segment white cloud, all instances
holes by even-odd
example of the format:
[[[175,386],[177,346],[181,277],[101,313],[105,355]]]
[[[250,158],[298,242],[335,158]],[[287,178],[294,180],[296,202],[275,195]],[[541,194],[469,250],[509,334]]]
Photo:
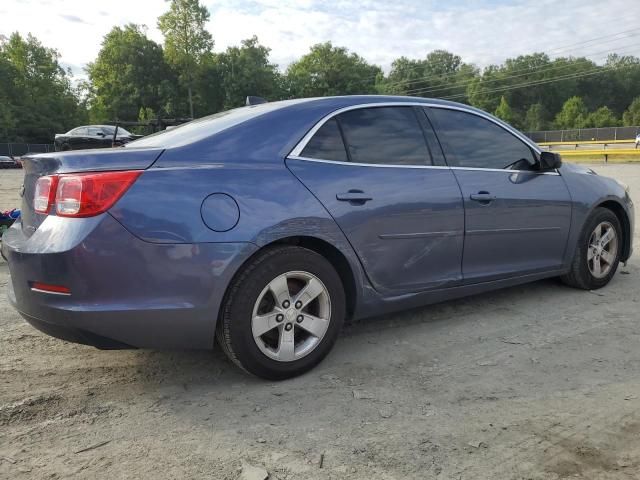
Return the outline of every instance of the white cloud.
[[[640,56],[640,27],[636,24],[640,15],[640,2],[627,0],[565,0],[561,2],[552,0],[484,0],[443,2],[435,0],[355,1],[283,0],[204,0],[213,15],[209,24],[218,51],[256,34],[261,42],[272,49],[272,60],[283,68],[307,51],[312,44],[330,40],[336,45],[344,46],[388,70],[393,59],[402,55],[418,58],[437,48],[447,49],[480,66],[502,62],[505,58],[534,51],[552,51],[556,48],[619,32],[628,32],[596,42],[578,44],[557,54],[588,55],[600,62],[608,50]],[[164,0],[112,0],[108,2],[83,0],[3,0],[0,6],[0,33],[6,35],[16,30],[24,34],[31,32],[46,45],[58,49],[64,64],[72,67],[76,75],[84,75],[81,68],[96,57],[103,36],[115,25],[123,25],[130,22],[147,25],[149,37],[161,43],[162,37],[156,26],[157,17],[168,8]]]

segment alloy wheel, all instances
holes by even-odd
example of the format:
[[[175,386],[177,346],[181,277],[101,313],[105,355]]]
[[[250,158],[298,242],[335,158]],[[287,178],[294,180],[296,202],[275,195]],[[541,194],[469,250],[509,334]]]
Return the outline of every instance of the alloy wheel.
[[[328,290],[319,278],[309,272],[301,271],[290,271],[276,277],[262,290],[254,305],[251,324],[253,337],[259,349],[271,359],[282,362],[289,362],[297,360],[309,354],[319,345],[329,326],[331,313],[331,304]]]
[[[598,224],[590,236],[587,254],[587,262],[590,273],[595,277],[600,279],[606,277],[612,269],[617,257],[618,249],[618,237],[615,228],[611,223],[605,221]]]

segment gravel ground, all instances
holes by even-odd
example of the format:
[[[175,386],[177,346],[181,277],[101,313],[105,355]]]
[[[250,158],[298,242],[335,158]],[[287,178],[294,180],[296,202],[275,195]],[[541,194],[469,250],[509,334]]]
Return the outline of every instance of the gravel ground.
[[[220,352],[102,351],[49,338],[30,327],[9,307],[3,295],[0,301],[0,478],[196,478],[237,479],[241,474],[252,479],[248,465],[266,469],[272,479],[560,479],[640,479],[640,263],[635,256],[615,277],[608,287],[597,292],[576,291],[551,280],[356,323],[346,327],[333,352],[318,368],[303,377],[279,383],[268,383],[239,373]],[[0,171],[0,210],[16,206],[21,171]],[[620,178],[640,193],[640,165],[595,166],[600,173]],[[0,289],[6,285],[8,268],[0,262]],[[640,252],[637,234],[634,247]]]

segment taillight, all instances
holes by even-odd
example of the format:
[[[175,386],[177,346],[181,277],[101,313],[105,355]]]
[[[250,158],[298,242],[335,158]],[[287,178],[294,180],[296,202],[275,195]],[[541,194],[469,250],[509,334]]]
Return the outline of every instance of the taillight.
[[[138,171],[117,171],[115,172],[108,172],[77,174],[65,174],[59,175],[55,200],[56,215],[66,217],[88,217],[97,215],[106,211],[118,200],[135,181],[142,172]]]
[[[87,217],[97,215],[109,209],[125,192],[135,181],[142,171],[118,171],[114,172],[88,173],[84,174],[67,174],[52,176],[44,176],[39,178],[36,184],[34,199],[34,210],[39,213],[47,214],[55,202],[56,215],[68,217]]]
[[[48,213],[54,200],[58,180],[58,176],[43,176],[38,179],[35,187],[34,204],[34,210],[38,213]]]

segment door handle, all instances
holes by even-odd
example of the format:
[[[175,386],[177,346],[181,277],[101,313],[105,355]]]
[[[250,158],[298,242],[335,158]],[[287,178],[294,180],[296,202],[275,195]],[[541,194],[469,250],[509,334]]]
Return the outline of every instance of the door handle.
[[[372,197],[364,193],[362,190],[352,189],[345,193],[340,193],[336,194],[336,199],[339,201],[346,201],[354,205],[362,205],[368,201],[372,200]]]
[[[470,195],[470,199],[478,202],[482,204],[487,205],[491,203],[492,201],[496,199],[496,197],[488,192],[486,191],[480,191],[479,193],[473,194]]]

